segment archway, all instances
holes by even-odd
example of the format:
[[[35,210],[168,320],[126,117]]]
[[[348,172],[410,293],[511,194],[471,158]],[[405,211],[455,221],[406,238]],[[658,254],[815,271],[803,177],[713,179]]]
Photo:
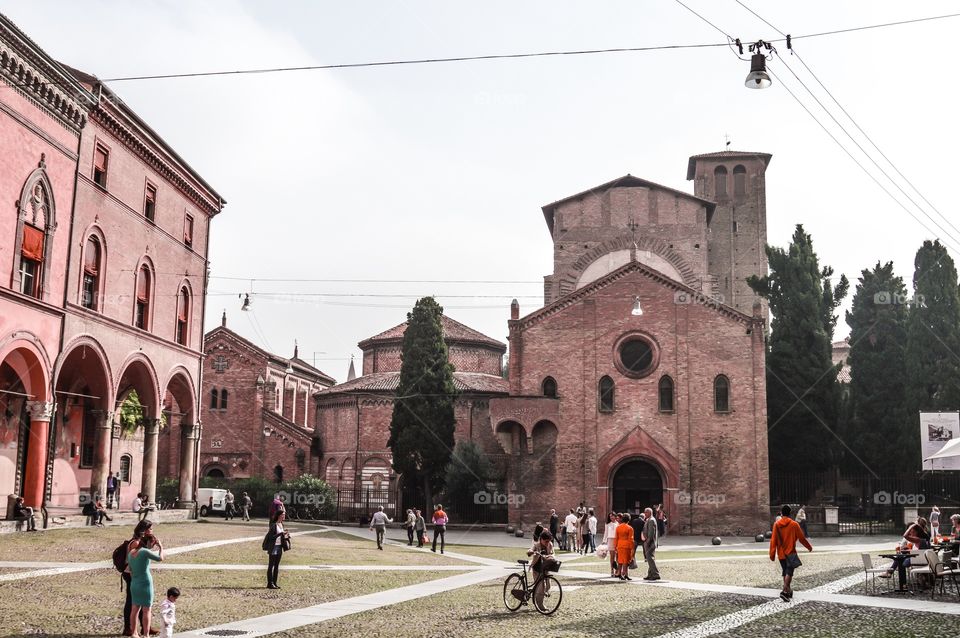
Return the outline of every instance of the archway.
[[[207,468],[205,476],[208,478],[221,479],[225,478],[224,472],[221,468],[217,467],[212,467],[208,469]]]
[[[139,452],[139,446],[130,446],[137,432],[142,431],[143,435],[140,489],[149,503],[155,502],[157,459],[157,448],[160,411],[159,385],[155,371],[149,360],[141,354],[136,354],[125,363],[120,374],[115,393],[115,406],[120,415],[121,431],[120,449],[132,449]],[[135,392],[138,401],[125,402]],[[124,429],[132,426],[132,431]]]
[[[85,503],[88,498],[98,494],[112,505],[112,498],[106,492],[107,478],[111,468],[113,389],[107,362],[102,349],[95,341],[85,338],[70,347],[60,360],[55,383],[56,412],[59,417],[51,432],[54,437],[55,459],[51,503],[56,506],[76,507]]]
[[[610,484],[613,510],[619,512],[641,513],[645,507],[653,507],[663,502],[663,479],[660,471],[656,466],[645,460],[636,458],[627,461],[614,470]]]
[[[166,385],[162,409],[167,431],[166,435],[160,439],[159,466],[159,476],[164,477],[177,477],[179,482],[178,507],[191,508],[195,497],[197,441],[198,435],[195,416],[196,395],[193,384],[186,370],[179,368],[174,371]]]

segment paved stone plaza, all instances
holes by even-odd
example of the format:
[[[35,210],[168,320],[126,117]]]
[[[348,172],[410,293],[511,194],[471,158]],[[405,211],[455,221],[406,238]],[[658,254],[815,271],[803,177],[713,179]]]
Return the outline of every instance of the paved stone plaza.
[[[154,566],[156,592],[179,586],[177,635],[190,636],[395,636],[400,628],[422,637],[447,635],[454,624],[459,636],[622,636],[627,625],[646,636],[767,636],[784,631],[797,636],[931,636],[957,626],[960,606],[956,595],[865,595],[861,551],[875,555],[892,544],[893,538],[879,537],[814,539],[815,553],[804,554],[793,603],[779,601],[779,573],[766,557],[766,545],[733,537],[717,548],[701,537],[667,537],[660,547],[659,562],[664,581],[645,584],[640,570],[631,584],[609,579],[607,563],[592,556],[561,555],[562,607],[549,618],[527,608],[510,614],[502,603],[502,584],[527,546],[526,540],[491,531],[451,531],[445,554],[407,547],[398,530],[390,530],[385,549],[380,553],[366,529],[293,524],[293,550],[283,558],[278,591],[265,590],[265,555],[259,548],[265,525],[256,521],[250,524],[217,522],[157,524],[155,531],[166,547],[167,560]],[[109,636],[120,634],[123,593],[109,557],[112,550],[131,530],[126,526],[5,535],[0,542],[0,635]]]

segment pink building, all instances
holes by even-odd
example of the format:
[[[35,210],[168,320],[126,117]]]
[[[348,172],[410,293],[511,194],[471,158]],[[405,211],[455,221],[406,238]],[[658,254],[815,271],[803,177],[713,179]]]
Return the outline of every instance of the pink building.
[[[0,76],[9,89],[0,93],[0,197],[12,209],[0,216],[0,493],[23,495],[30,506],[79,507],[83,495],[105,492],[108,473],[120,473],[123,508],[142,490],[153,501],[157,475],[157,441],[160,427],[170,428],[181,438],[179,472],[182,504],[193,500],[196,471],[197,426],[209,222],[225,204],[218,194],[127,106],[94,77],[55,62],[4,17],[0,15]],[[121,425],[120,408],[135,392],[140,402],[139,418],[129,432]]]

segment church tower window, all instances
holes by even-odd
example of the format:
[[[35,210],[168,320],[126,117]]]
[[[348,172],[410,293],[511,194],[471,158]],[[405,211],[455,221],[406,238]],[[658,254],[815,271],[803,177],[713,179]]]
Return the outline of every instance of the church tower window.
[[[726,376],[721,374],[716,377],[714,383],[714,411],[718,413],[725,413],[730,412],[730,387],[729,380]]]
[[[742,197],[746,195],[746,168],[742,165],[738,165],[733,169],[734,185],[734,197]]]
[[[614,412],[614,396],[615,388],[614,381],[608,376],[603,376],[600,380],[598,386],[599,412]]]
[[[727,169],[723,166],[717,166],[714,172],[715,182],[715,199],[719,200],[727,198],[727,178],[728,174]]]
[[[557,383],[554,378],[548,376],[544,380],[542,384],[542,392],[543,396],[551,398],[557,398]]]

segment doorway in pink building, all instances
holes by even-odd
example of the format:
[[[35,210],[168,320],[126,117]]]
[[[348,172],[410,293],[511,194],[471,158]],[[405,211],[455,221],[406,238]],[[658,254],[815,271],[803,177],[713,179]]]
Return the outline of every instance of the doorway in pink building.
[[[620,465],[615,469],[610,483],[611,489],[613,511],[620,512],[640,513],[647,507],[655,508],[659,504],[663,503],[663,483],[661,473],[656,466],[643,459],[630,459]]]

